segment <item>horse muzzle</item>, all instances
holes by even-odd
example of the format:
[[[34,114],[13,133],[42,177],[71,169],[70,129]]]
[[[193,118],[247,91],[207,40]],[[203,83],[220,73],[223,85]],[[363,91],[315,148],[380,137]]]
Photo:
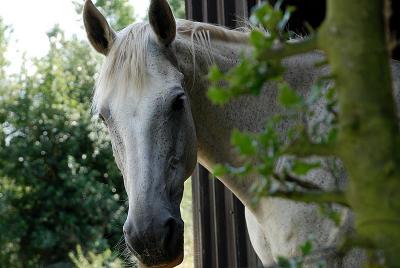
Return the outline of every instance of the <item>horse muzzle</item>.
[[[174,267],[183,261],[183,220],[169,217],[162,221],[148,221],[140,223],[127,220],[124,225],[124,235],[126,243],[129,249],[139,261],[143,267],[156,267],[165,268]]]
[[[182,254],[179,256],[173,261],[167,264],[156,266],[147,266],[141,263],[139,263],[139,268],[172,268],[177,266],[182,263],[183,259],[184,259],[184,255]]]

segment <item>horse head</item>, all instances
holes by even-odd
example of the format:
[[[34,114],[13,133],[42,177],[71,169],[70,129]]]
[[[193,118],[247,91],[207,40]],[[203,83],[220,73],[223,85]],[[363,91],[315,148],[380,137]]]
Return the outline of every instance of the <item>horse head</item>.
[[[166,0],[152,0],[149,9],[149,23],[135,23],[117,33],[109,25],[103,16],[90,0],[87,0],[84,7],[84,22],[89,41],[96,50],[105,56],[104,62],[97,80],[93,101],[93,107],[107,126],[111,139],[115,160],[123,176],[129,203],[128,215],[123,230],[127,246],[143,265],[150,267],[173,267],[183,260],[183,223],[180,210],[184,181],[193,173],[197,156],[197,139],[190,104],[184,84],[184,77],[178,68],[173,44],[176,36],[176,23],[171,10]]]

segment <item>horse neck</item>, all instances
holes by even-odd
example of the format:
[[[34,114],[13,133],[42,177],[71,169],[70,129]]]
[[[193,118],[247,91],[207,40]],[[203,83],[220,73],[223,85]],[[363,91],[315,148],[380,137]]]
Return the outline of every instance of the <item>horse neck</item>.
[[[178,39],[176,43],[176,48],[179,67],[185,76],[185,84],[189,97],[191,105],[191,110],[195,124],[198,143],[198,161],[209,170],[211,171],[216,164],[221,163],[228,163],[232,165],[236,165],[240,164],[239,157],[232,152],[230,141],[231,131],[235,128],[242,129],[243,122],[248,122],[246,108],[240,105],[241,100],[224,106],[217,106],[212,104],[206,95],[209,84],[206,78],[210,66],[214,63],[223,71],[230,69],[238,62],[242,51],[249,51],[250,47],[244,43],[233,43],[225,41],[212,41],[210,45],[199,44],[193,41],[189,37],[185,39]],[[237,181],[226,177],[218,178],[245,203],[249,201],[246,196],[250,181],[245,183],[238,184]],[[250,130],[256,130],[253,125]],[[195,58],[192,55],[194,48]]]
[[[235,166],[242,164],[241,158],[232,148],[230,141],[232,129],[238,129],[242,131],[257,132],[262,131],[267,119],[279,110],[276,100],[275,85],[267,84],[260,96],[245,96],[234,100],[223,106],[213,105],[207,97],[206,93],[209,86],[206,76],[212,63],[216,64],[223,72],[230,69],[239,61],[241,53],[250,53],[251,47],[243,41],[237,42],[219,40],[208,42],[201,41],[197,43],[189,38],[178,39],[176,47],[178,63],[185,76],[185,85],[190,98],[192,115],[195,123],[198,142],[198,161],[210,171],[217,163],[223,163]],[[303,94],[309,89],[317,74],[313,69],[315,61],[320,60],[320,55],[314,53],[303,56],[294,57],[284,61],[288,70],[287,81]],[[240,181],[227,176],[218,178],[245,204],[249,204],[251,197],[248,193],[249,188],[256,178],[252,176]],[[195,60],[193,60],[193,50],[195,54]]]

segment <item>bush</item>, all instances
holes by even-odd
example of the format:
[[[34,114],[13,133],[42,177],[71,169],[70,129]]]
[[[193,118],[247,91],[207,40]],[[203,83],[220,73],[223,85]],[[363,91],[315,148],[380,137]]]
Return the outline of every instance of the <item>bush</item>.
[[[49,34],[51,48],[47,56],[36,61],[34,65],[36,71],[29,76],[23,67],[20,78],[8,82],[6,87],[1,89],[0,110],[0,147],[0,234],[0,244],[2,248],[0,255],[0,267],[36,267],[69,260],[67,255],[78,243],[86,250],[102,251],[116,244],[121,234],[121,228],[125,213],[120,194],[124,194],[123,181],[115,165],[107,136],[100,125],[91,116],[89,103],[97,62],[86,44],[75,39],[66,41],[62,32],[56,27]]]
[[[101,253],[97,254],[93,252],[89,252],[86,254],[83,253],[81,246],[77,246],[76,253],[69,253],[69,256],[76,268],[123,268],[124,266],[122,261],[115,256],[110,249],[108,249]],[[135,267],[137,266],[132,266]]]

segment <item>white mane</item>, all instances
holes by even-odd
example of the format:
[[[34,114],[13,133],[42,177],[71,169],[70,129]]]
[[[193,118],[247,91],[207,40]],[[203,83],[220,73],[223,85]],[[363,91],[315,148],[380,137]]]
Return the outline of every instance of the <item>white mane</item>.
[[[97,80],[93,98],[92,108],[94,113],[99,113],[102,106],[109,97],[111,93],[117,94],[117,98],[124,98],[127,91],[133,88],[142,89],[146,80],[147,74],[147,61],[148,53],[147,49],[150,38],[154,38],[151,26],[146,22],[141,22],[130,25],[117,34],[117,37],[101,68],[99,76]],[[191,46],[187,48],[193,55],[193,65],[195,60],[195,46],[200,47],[205,51],[211,52],[211,40],[216,40],[239,43],[247,42],[248,38],[247,34],[242,32],[226,29],[226,28],[205,23],[195,22],[184,20],[177,20],[177,38],[189,39]],[[211,54],[209,54],[209,63],[212,64],[213,60]]]
[[[109,53],[105,59],[100,71],[99,76],[97,80],[93,98],[93,102],[92,106],[95,113],[100,112],[101,105],[105,102],[111,93],[116,94],[124,94],[134,83],[139,89],[143,85],[146,76],[147,52],[147,46],[150,35],[150,26],[146,23],[136,23],[127,27],[117,34],[117,36]],[[117,84],[119,88],[114,88]]]

